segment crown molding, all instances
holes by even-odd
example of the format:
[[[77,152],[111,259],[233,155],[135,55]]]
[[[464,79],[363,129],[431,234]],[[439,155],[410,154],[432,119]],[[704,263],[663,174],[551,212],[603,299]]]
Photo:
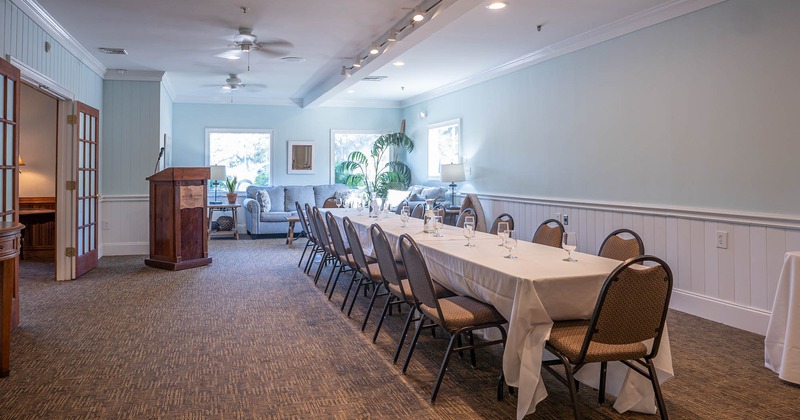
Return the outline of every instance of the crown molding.
[[[301,107],[291,99],[260,98],[244,97],[237,96],[234,92],[232,103],[230,95],[220,96],[205,96],[183,95],[178,95],[173,97],[173,103],[180,103],[203,104],[222,105],[261,105],[280,106]]]
[[[674,0],[594,29],[540,49],[516,59],[495,67],[422,94],[400,101],[403,108],[430,100],[527,67],[616,38],[653,25],[718,4],[727,0]]]
[[[36,23],[57,42],[91,70],[102,78],[108,69],[74,38],[40,5],[34,0],[9,0]]]
[[[176,96],[174,85],[172,84],[171,79],[168,74],[165,73],[161,81],[171,101],[174,102],[174,99]]]
[[[402,108],[400,101],[386,100],[369,100],[347,99],[331,99],[318,106],[323,107],[335,107],[358,108],[385,108],[398,109]]]
[[[103,77],[104,80],[139,81],[161,82],[164,78],[165,72],[163,71],[136,70],[126,70],[108,69]]]

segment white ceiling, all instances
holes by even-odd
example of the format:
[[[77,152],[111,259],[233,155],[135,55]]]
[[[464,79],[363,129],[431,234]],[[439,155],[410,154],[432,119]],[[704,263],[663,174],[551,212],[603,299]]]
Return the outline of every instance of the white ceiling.
[[[340,75],[342,66],[351,66],[354,58],[393,27],[403,26],[410,7],[435,4],[437,0],[275,0],[269,1],[239,0],[37,0],[40,5],[86,49],[114,74],[116,69],[165,72],[176,102],[295,103],[307,105],[344,104],[402,106],[457,86],[461,86],[617,36],[721,1],[717,0],[519,0],[508,0],[508,7],[497,12],[486,9],[487,0],[443,0],[431,13],[435,17],[397,42],[387,44],[386,51],[348,78]],[[241,26],[251,27],[259,42],[283,41],[286,46],[274,55],[259,51],[250,54],[250,72],[247,71],[247,58],[229,60],[214,56],[226,51]],[[220,89],[229,73],[237,73],[244,83],[268,85],[264,89],[246,88],[230,92]],[[128,55],[106,55],[99,52],[98,47],[126,48]],[[389,76],[382,82],[368,82],[360,80],[369,75]],[[294,63],[279,60],[286,56],[302,56],[306,62]],[[398,59],[406,64],[400,68],[391,64]]]

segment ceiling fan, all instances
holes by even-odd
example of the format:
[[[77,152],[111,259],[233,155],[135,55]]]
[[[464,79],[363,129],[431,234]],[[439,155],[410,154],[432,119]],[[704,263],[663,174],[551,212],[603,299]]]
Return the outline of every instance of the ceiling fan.
[[[242,88],[265,88],[268,86],[264,84],[244,84],[242,80],[235,74],[229,74],[229,77],[225,80],[225,84],[221,87],[226,90],[236,90]]]
[[[294,45],[286,40],[279,40],[259,42],[257,36],[253,33],[253,29],[248,27],[240,27],[237,34],[233,37],[233,43],[228,45],[228,50],[216,55],[217,57],[234,60],[241,58],[243,54],[248,54],[249,61],[249,53],[256,51],[273,56],[281,56],[287,54]]]

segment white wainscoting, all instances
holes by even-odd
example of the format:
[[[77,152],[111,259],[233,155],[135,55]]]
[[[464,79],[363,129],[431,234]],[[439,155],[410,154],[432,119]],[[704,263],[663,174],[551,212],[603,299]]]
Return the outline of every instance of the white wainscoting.
[[[101,198],[100,243],[101,243],[100,256],[131,255],[149,255],[149,197],[145,195],[120,195],[116,196],[105,196]],[[102,229],[107,223],[108,229]]]
[[[800,219],[792,216],[729,212],[700,209],[657,207],[653,206],[508,196],[492,194],[479,194],[489,220],[502,212],[512,214],[520,239],[531,238],[539,223],[560,213],[569,215],[568,230],[577,232],[579,252],[596,254],[607,233],[619,228],[628,228],[640,233],[647,253],[664,259],[672,269],[675,283],[671,304],[672,308],[731,326],[764,335],[767,325],[785,252],[800,250]],[[728,249],[716,248],[716,231],[728,231]]]

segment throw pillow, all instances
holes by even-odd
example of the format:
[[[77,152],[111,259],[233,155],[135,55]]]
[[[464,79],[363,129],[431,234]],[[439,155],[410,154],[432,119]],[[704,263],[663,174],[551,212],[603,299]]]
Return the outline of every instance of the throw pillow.
[[[271,201],[268,193],[262,190],[257,192],[256,197],[257,202],[259,203],[261,213],[268,213],[271,209]]]
[[[422,201],[425,199],[419,195],[415,193],[412,193],[408,198],[409,201]]]

